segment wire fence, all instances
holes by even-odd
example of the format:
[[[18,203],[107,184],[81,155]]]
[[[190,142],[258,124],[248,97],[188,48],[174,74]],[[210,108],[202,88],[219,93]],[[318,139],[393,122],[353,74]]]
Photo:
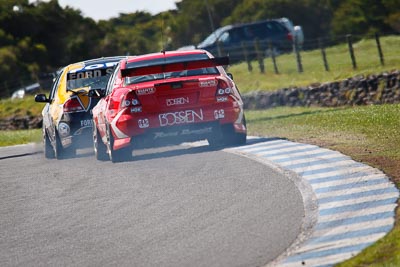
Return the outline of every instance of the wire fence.
[[[231,58],[235,58],[234,63],[241,62],[246,62],[249,73],[258,69],[261,73],[267,72],[266,65],[270,66],[269,70],[277,74],[285,72],[292,72],[294,68],[299,73],[311,70],[315,70],[316,65],[328,72],[332,70],[339,70],[350,66],[354,71],[361,67],[385,66],[400,65],[400,35],[395,33],[389,34],[375,34],[371,35],[353,35],[349,34],[332,38],[325,37],[321,38],[305,40],[303,44],[298,44],[294,41],[289,46],[287,42],[273,43],[266,40],[256,40],[251,43],[243,43],[240,49],[237,47],[228,51],[224,50],[223,46],[220,47],[221,55],[227,55]],[[381,41],[385,37],[385,44]],[[312,59],[309,55],[313,55]]]

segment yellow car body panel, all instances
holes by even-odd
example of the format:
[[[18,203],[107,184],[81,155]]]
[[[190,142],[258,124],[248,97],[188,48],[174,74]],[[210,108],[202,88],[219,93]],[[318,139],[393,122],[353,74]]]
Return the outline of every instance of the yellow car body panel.
[[[56,96],[55,96],[53,104],[51,107],[50,112],[52,114],[52,118],[54,122],[58,121],[60,119],[63,112],[63,107],[62,106],[74,93],[71,91],[67,91],[67,74],[71,71],[76,69],[80,69],[84,67],[84,64],[80,63],[76,63],[68,66],[66,68],[61,76]],[[85,110],[89,109],[90,99],[87,94],[78,94],[77,96],[82,104]],[[91,88],[87,87],[83,87],[81,88],[77,88],[73,91],[81,91],[83,90],[87,92]]]

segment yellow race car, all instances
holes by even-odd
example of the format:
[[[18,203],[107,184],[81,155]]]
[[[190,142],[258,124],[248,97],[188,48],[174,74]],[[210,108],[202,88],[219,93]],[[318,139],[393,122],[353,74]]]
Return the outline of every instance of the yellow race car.
[[[75,156],[77,148],[85,147],[89,147],[93,145],[92,134],[92,120],[91,109],[98,103],[98,98],[89,97],[87,92],[91,89],[97,89],[101,90],[105,89],[115,65],[124,57],[119,56],[117,57],[109,57],[89,60],[69,65],[63,68],[58,72],[51,89],[49,97],[44,94],[39,94],[35,96],[35,101],[38,102],[46,103],[42,111],[43,121],[43,128],[44,154],[46,158],[55,158],[60,159]]]

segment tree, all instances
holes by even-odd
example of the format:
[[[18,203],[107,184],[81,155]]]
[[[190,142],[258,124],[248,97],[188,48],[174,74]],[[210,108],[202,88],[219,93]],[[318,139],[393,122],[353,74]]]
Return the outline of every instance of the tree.
[[[332,23],[332,30],[335,35],[354,34],[361,34],[374,33],[379,31],[384,32],[390,31],[390,26],[385,21],[389,13],[382,0],[346,0],[341,3],[334,13],[334,17]]]
[[[399,33],[400,31],[400,2],[397,0],[382,0],[383,4],[388,12],[388,16],[385,18],[384,22],[390,26],[393,30]]]
[[[176,17],[173,24],[171,24],[172,40],[172,46],[175,48],[185,45],[196,45],[211,33],[213,29],[212,24],[213,24],[215,28],[221,27],[225,18],[229,17],[238,4],[244,0],[200,0],[196,1],[190,0],[183,0],[176,3],[177,7]],[[209,9],[211,18],[210,19],[208,11]]]

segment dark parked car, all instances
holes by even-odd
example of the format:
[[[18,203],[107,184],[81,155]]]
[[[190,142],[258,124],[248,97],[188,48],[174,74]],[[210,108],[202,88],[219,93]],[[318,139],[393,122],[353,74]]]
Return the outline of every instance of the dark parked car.
[[[256,40],[258,40],[258,48],[266,57],[271,51],[276,54],[287,51],[291,51],[292,48],[293,36],[290,30],[279,20],[266,20],[257,22],[232,25],[225,26],[218,29],[211,34],[202,42],[197,47],[197,48],[206,50],[216,55],[229,55],[230,61],[235,62],[241,61],[245,59],[245,50],[248,57],[252,59],[257,58],[257,53],[255,48],[256,44]],[[268,50],[272,44],[272,50]]]

